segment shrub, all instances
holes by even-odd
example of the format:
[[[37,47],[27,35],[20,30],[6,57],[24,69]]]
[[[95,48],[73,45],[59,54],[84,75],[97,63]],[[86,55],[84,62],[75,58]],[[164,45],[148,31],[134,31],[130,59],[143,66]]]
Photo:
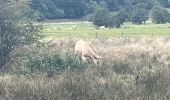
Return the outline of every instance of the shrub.
[[[67,53],[62,53],[58,50],[54,51],[57,53],[52,54],[51,55],[52,51],[41,53],[43,54],[38,53],[38,50],[33,51],[35,52],[31,51],[27,51],[23,56],[22,52],[21,55],[18,60],[20,60],[20,63],[18,67],[13,69],[15,73],[16,74],[20,75],[21,74],[28,75],[26,74],[39,73],[47,73],[48,76],[53,76],[54,74],[64,70],[64,69],[71,68],[72,70],[77,69],[81,69],[85,67],[86,65],[86,63],[79,61],[79,60],[73,53],[68,51]],[[42,47],[41,49],[43,49]],[[10,68],[9,70],[11,70]]]

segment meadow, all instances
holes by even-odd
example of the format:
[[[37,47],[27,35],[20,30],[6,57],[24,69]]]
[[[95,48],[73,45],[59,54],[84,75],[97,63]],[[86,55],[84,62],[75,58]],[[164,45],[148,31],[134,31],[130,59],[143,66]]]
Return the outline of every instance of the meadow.
[[[45,23],[43,33],[46,37],[47,41],[45,41],[27,46],[21,46],[12,52],[10,62],[4,67],[4,73],[0,73],[0,100],[169,100],[170,98],[170,39],[165,37],[169,35],[168,24],[157,25],[149,23],[145,25],[136,26],[126,22],[125,26],[119,29],[97,29],[91,24],[87,22],[75,22],[78,27],[76,30],[68,29],[76,24],[75,23],[61,22],[59,23]],[[83,38],[86,40],[91,42],[98,51],[100,55],[104,57],[101,65],[90,64],[79,61],[74,54],[74,45],[79,38]],[[96,32],[100,33],[96,39]],[[122,36],[122,29],[125,34]],[[54,39],[51,41],[47,40],[49,39]]]
[[[43,33],[46,37],[51,38],[68,38],[72,37],[77,38],[104,38],[119,37],[123,37],[121,36],[128,37],[152,37],[169,36],[170,34],[170,23],[164,24],[154,24],[150,22],[148,22],[145,24],[139,25],[135,25],[129,22],[125,23],[121,28],[104,28],[106,29],[96,28],[92,23],[85,21],[75,21],[71,22],[66,22],[48,23],[44,23],[43,28],[44,28]],[[76,29],[74,28],[76,25]]]

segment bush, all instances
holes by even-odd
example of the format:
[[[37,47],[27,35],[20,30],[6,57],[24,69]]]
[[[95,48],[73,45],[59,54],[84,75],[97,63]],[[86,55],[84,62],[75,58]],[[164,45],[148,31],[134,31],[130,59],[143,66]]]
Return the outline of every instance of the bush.
[[[68,68],[73,69],[71,70],[77,69],[81,69],[85,67],[86,65],[86,63],[79,61],[79,59],[72,53],[74,52],[69,51],[65,53],[62,52],[58,50],[52,51],[55,49],[49,48],[51,47],[47,48],[50,50],[46,51],[47,49],[43,46],[41,47],[30,47],[28,50],[23,51],[25,52],[21,52],[20,53],[19,48],[17,52],[18,58],[15,59],[19,61],[18,63],[13,69],[9,68],[8,70],[15,74],[20,75],[26,75],[38,73],[47,73],[48,76],[52,76],[56,73],[58,73]],[[42,50],[41,52],[38,50]],[[36,48],[38,49],[36,50],[35,48]],[[33,49],[35,50],[32,50]]]

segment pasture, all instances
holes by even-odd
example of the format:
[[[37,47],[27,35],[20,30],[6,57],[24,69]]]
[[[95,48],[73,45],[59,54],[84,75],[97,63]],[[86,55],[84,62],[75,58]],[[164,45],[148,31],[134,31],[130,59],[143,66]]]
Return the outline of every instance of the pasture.
[[[71,22],[45,22],[43,26],[43,34],[48,38],[86,38],[104,38],[119,37],[123,37],[121,36],[128,37],[160,37],[169,36],[170,34],[170,23],[164,24],[154,24],[149,22],[144,25],[135,25],[129,22],[125,23],[121,28],[96,28],[92,23],[85,21],[75,21]]]

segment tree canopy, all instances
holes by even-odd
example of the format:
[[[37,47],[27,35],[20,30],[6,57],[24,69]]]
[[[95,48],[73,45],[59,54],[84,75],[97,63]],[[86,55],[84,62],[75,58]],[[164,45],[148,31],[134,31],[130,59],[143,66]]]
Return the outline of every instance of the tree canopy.
[[[58,18],[80,18],[94,11],[97,5],[102,5],[108,8],[110,12],[111,11],[116,11],[116,12],[121,10],[125,10],[131,14],[132,14],[131,12],[135,10],[139,7],[139,5],[143,7],[145,10],[149,11],[151,10],[153,6],[158,4],[163,7],[167,7],[166,8],[170,7],[170,1],[168,0],[32,0],[32,2],[31,7],[36,10],[40,12],[44,19],[45,18],[51,19]]]
[[[39,12],[41,19],[53,19],[64,18],[68,18],[72,19],[72,18],[76,19],[77,18],[81,18],[92,13],[94,14],[98,8],[96,7],[100,6],[107,9],[109,13],[109,14],[114,15],[111,13],[118,13],[123,11],[124,16],[116,16],[120,19],[120,23],[124,22],[124,20],[128,21],[132,21],[135,24],[140,24],[145,23],[145,21],[152,17],[149,13],[153,12],[153,7],[157,5],[161,6],[160,7],[165,9],[170,8],[170,0],[32,0],[31,4],[31,8]]]
[[[165,23],[169,21],[170,17],[170,13],[166,10],[158,6],[154,7],[153,8],[151,14],[152,20],[153,22],[158,24],[163,23]]]

